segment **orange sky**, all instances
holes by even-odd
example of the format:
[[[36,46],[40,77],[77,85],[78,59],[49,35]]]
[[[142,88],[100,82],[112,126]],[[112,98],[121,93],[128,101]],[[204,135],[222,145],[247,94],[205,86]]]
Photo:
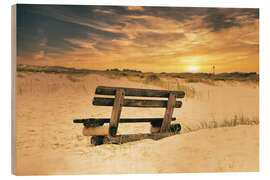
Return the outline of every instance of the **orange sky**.
[[[149,7],[83,6],[60,6],[38,5],[19,5],[17,10],[18,30],[17,35],[18,63],[37,65],[56,65],[69,67],[95,69],[101,70],[110,68],[129,69],[135,69],[150,72],[211,72],[212,66],[216,65],[216,72],[259,72],[259,9],[233,9],[201,8],[173,8]]]

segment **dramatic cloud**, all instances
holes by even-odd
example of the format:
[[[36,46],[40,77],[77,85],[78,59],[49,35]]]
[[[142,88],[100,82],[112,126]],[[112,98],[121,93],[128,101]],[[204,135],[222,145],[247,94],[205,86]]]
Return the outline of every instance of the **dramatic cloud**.
[[[109,6],[33,5],[17,5],[17,35],[18,63],[31,64],[71,66],[81,68],[97,69],[116,68],[137,68],[144,71],[186,71],[189,64],[200,66],[200,71],[207,72],[214,63],[219,71],[258,71],[259,61],[259,13],[259,9],[217,8],[159,7]]]

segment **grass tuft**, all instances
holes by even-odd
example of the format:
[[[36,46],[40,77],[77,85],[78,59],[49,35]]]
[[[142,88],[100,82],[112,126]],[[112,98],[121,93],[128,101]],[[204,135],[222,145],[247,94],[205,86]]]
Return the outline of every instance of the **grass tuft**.
[[[194,126],[189,125],[185,125],[181,126],[183,127],[182,133],[184,133],[196,131],[202,129],[223,128],[221,127],[234,127],[240,125],[258,125],[259,123],[259,118],[257,117],[250,118],[243,115],[235,115],[230,119],[224,119],[224,121],[219,122],[215,120],[207,121],[202,121],[197,125],[192,125]]]
[[[73,77],[74,76],[68,75],[66,76],[68,80],[69,79],[71,82],[79,82],[80,80]]]
[[[153,82],[158,82],[162,80],[156,75],[154,74],[147,76],[145,80],[146,83]]]
[[[196,83],[200,81],[197,79],[187,79],[186,82],[189,83]]]

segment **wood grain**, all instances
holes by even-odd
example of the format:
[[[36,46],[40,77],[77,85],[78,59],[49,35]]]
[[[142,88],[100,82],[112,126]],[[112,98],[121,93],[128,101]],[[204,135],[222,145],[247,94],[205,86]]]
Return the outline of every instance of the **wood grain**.
[[[106,95],[115,95],[117,89],[123,89],[125,92],[125,96],[130,96],[147,97],[161,97],[168,98],[170,93],[174,93],[176,96],[176,98],[183,98],[185,95],[186,94],[182,91],[172,91],[162,90],[146,89],[128,88],[118,87],[114,87],[98,86],[96,89],[95,94]]]
[[[136,134],[118,135],[114,136],[116,137],[111,137],[105,136],[104,140],[104,144],[110,144],[108,143],[118,144],[122,144],[124,143],[136,141],[146,139],[150,139],[157,140],[174,135],[177,133],[151,133],[153,134],[147,133],[149,134]]]
[[[117,89],[114,101],[111,117],[109,124],[109,135],[111,136],[115,136],[117,133],[118,125],[122,108],[124,100],[125,94],[124,90],[120,89]]]
[[[120,118],[119,122],[122,123],[143,123],[150,122],[152,126],[159,127],[161,127],[163,119],[164,118]],[[110,118],[89,118],[85,119],[77,119],[73,120],[73,123],[83,123],[85,127],[95,127],[104,125],[104,123],[108,123],[110,122]],[[173,116],[172,121],[174,121],[177,119],[174,117]]]
[[[166,132],[171,122],[173,111],[176,104],[176,95],[174,93],[170,93],[170,95],[168,101],[167,107],[165,112],[164,117],[160,131],[162,134],[162,132]]]
[[[168,101],[164,100],[150,100],[132,99],[124,99],[123,106],[126,107],[134,107],[151,108],[164,108],[168,106]],[[93,101],[93,105],[100,106],[113,106],[114,104],[114,98],[108,98],[98,97],[94,97]],[[182,102],[181,101],[177,101],[175,105],[175,108],[181,108],[182,104]]]

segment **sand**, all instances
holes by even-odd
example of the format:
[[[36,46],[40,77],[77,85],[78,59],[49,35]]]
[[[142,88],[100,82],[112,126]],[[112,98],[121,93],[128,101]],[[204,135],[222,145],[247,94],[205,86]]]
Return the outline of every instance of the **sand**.
[[[73,76],[62,74],[28,73],[20,73],[17,77],[17,134],[16,138],[17,166],[17,175],[56,174],[79,174],[128,173],[158,173],[181,172],[215,172],[238,171],[259,171],[259,127],[255,125],[246,125],[224,128],[206,129],[174,136],[157,141],[146,140],[119,145],[104,145],[95,147],[90,144],[89,138],[82,135],[82,125],[72,123],[72,119],[95,117],[110,117],[111,107],[98,107],[90,105],[97,85],[161,89],[154,86],[129,81],[125,78],[117,79],[111,79],[107,77],[94,74],[83,76]],[[190,125],[196,126],[202,121],[215,121],[219,122],[237,115],[243,115],[248,118],[259,117],[259,89],[257,85],[245,83],[225,83],[215,86],[205,84],[195,83],[191,85],[199,92],[194,98],[183,98],[183,108],[174,110],[174,117],[185,126]],[[123,108],[121,117],[163,117],[164,109]],[[139,124],[120,124],[119,133],[142,133],[150,131],[150,125],[146,123]]]

